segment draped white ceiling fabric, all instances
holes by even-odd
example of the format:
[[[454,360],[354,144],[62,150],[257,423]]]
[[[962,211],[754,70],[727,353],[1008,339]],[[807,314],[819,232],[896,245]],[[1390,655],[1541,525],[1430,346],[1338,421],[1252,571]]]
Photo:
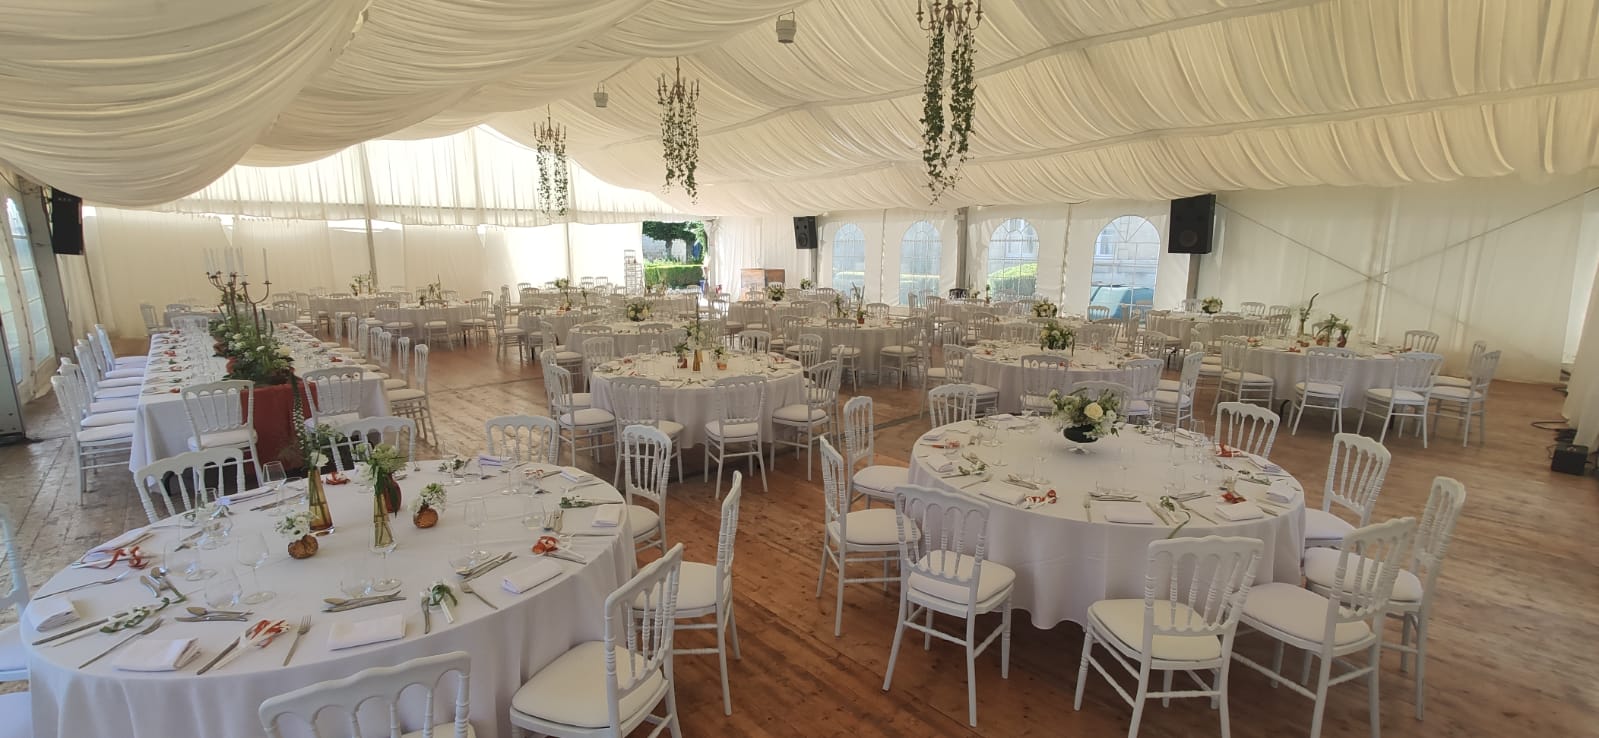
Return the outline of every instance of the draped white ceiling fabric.
[[[0,38],[0,158],[39,180],[99,202],[142,207],[179,199],[205,187],[235,164],[274,165],[309,162],[373,138],[430,138],[485,124],[524,144],[547,108],[570,128],[572,156],[597,177],[618,186],[656,192],[662,183],[656,80],[680,56],[685,76],[700,80],[701,188],[697,203],[674,191],[665,200],[679,210],[710,215],[766,215],[927,206],[919,142],[920,87],[926,46],[910,0],[250,0],[221,3],[198,0],[12,0]],[[1508,175],[1532,179],[1599,166],[1598,0],[986,0],[978,42],[978,113],[966,178],[938,206],[1162,199],[1208,191],[1259,190],[1318,184],[1387,186]],[[800,33],[792,46],[774,41],[772,18],[795,9]],[[608,109],[594,109],[589,94],[603,80],[611,96]]]

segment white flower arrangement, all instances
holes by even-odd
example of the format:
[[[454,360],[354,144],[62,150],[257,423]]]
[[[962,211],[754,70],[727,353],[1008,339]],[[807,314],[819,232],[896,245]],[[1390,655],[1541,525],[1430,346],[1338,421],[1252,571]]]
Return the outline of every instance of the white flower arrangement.
[[[305,509],[288,513],[277,519],[274,528],[276,532],[290,540],[296,540],[311,534],[310,524],[311,520],[310,512]]]
[[[783,284],[774,282],[767,285],[766,290],[766,294],[768,299],[773,302],[781,301],[786,294],[786,290]]]
[[[651,305],[646,301],[642,300],[638,300],[633,302],[628,303],[626,307],[626,317],[629,321],[636,322],[641,322],[649,318],[651,311]]]
[[[1206,297],[1201,302],[1201,311],[1206,314],[1215,314],[1221,312],[1223,305],[1221,298],[1211,297]]]
[[[1063,350],[1071,348],[1075,341],[1075,334],[1073,330],[1052,319],[1043,325],[1040,329],[1039,339],[1041,348],[1047,350]]]
[[[1058,307],[1047,300],[1041,300],[1033,305],[1032,310],[1035,317],[1048,318],[1053,318],[1058,316]]]
[[[1122,419],[1118,396],[1109,392],[1101,393],[1097,398],[1089,399],[1085,390],[1063,395],[1057,390],[1052,390],[1048,398],[1053,408],[1050,417],[1063,428],[1086,428],[1089,436],[1096,438],[1118,434]]]
[[[437,483],[429,483],[412,500],[409,507],[413,514],[419,512],[424,507],[429,507],[436,510],[444,510],[447,504],[447,491],[443,486]]]

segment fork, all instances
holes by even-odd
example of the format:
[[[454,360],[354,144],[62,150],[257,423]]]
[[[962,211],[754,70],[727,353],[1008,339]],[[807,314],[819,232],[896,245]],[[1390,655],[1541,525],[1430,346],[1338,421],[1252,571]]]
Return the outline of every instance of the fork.
[[[36,600],[74,591],[92,586],[108,584],[118,582],[128,575],[129,571],[126,571],[114,577],[96,581],[89,582],[42,595],[37,595],[32,598]]]
[[[463,580],[460,585],[463,592],[473,595],[484,604],[497,611],[499,608],[490,602],[479,593],[474,590],[469,580]]]

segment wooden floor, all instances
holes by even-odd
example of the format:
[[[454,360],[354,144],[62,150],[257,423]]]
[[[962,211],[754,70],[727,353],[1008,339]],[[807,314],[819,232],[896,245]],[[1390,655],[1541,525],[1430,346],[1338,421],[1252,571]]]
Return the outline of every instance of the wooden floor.
[[[1416,438],[1388,439],[1395,459],[1376,511],[1378,518],[1420,514],[1433,476],[1448,474],[1466,483],[1470,496],[1445,568],[1433,624],[1425,722],[1413,718],[1412,686],[1390,652],[1382,673],[1382,732],[1388,736],[1599,736],[1599,538],[1599,486],[1593,478],[1554,474],[1547,469],[1552,433],[1532,427],[1531,421],[1558,419],[1562,396],[1546,385],[1499,383],[1493,387],[1487,447],[1462,449],[1456,429],[1446,428],[1425,451]],[[731,663],[734,715],[722,716],[715,657],[684,657],[677,660],[678,699],[687,736],[1037,736],[1126,734],[1131,712],[1099,678],[1091,678],[1082,712],[1070,709],[1082,637],[1070,622],[1042,632],[1016,617],[1011,677],[1002,680],[996,651],[978,661],[979,728],[967,727],[963,653],[948,644],[903,650],[892,691],[881,690],[897,604],[893,595],[863,584],[847,591],[844,637],[832,637],[833,598],[814,599],[822,515],[819,480],[806,482],[803,457],[781,456],[764,492],[756,479],[746,486],[735,580],[743,660]],[[97,473],[81,502],[73,483],[73,461],[53,399],[45,397],[26,408],[32,444],[0,449],[0,496],[18,519],[30,580],[37,584],[90,546],[143,520],[126,471]],[[536,369],[474,349],[433,355],[432,404],[443,450],[475,453],[488,415],[544,411],[543,389]],[[1232,732],[1236,737],[1308,735],[1310,703],[1241,668],[1231,675]],[[687,542],[689,559],[713,562],[718,518],[710,487],[695,475],[670,489],[669,539]],[[863,387],[877,400],[879,459],[904,464],[910,443],[926,427],[915,392]],[[1308,418],[1298,437],[1279,434],[1273,459],[1295,472],[1318,505],[1332,434]],[[1198,700],[1147,709],[1141,730],[1143,736],[1218,736],[1217,714]],[[1365,687],[1354,682],[1332,690],[1324,735],[1368,736]],[[686,455],[697,470],[699,449]]]

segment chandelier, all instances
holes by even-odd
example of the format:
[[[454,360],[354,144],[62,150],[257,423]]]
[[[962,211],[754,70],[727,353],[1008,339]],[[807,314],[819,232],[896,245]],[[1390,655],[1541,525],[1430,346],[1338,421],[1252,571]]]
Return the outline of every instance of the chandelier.
[[[535,135],[539,169],[538,208],[551,218],[565,216],[568,211],[570,196],[569,163],[566,154],[566,131],[564,125],[554,124],[548,106],[545,121],[536,127]]]
[[[922,0],[918,0],[917,20],[920,28],[927,32],[929,43],[923,98],[923,159],[933,203],[960,179],[962,165],[967,161],[975,107],[974,37],[982,18],[981,0],[930,0],[924,9]]]
[[[696,102],[699,95],[699,81],[685,82],[681,74],[681,65],[678,59],[672,79],[662,74],[658,86],[658,98],[661,109],[661,137],[666,171],[664,189],[669,190],[675,182],[693,199],[698,194],[695,176],[698,160],[699,139],[697,123]]]

